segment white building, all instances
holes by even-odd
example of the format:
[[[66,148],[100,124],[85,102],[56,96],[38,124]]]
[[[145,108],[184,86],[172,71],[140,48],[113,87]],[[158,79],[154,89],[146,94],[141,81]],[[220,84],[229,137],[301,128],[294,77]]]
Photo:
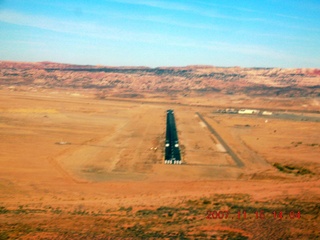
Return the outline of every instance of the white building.
[[[258,114],[259,112],[259,110],[251,109],[240,109],[238,112],[238,114]]]
[[[272,115],[273,113],[268,111],[264,111],[263,110],[262,115]]]

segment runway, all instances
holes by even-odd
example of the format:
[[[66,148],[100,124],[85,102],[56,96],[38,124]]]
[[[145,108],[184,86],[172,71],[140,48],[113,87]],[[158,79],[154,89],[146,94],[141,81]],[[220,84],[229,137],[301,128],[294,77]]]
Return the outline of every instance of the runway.
[[[173,110],[167,110],[167,117],[166,132],[165,153],[165,163],[168,164],[182,164],[180,151],[178,138],[176,125],[175,121],[174,112]]]

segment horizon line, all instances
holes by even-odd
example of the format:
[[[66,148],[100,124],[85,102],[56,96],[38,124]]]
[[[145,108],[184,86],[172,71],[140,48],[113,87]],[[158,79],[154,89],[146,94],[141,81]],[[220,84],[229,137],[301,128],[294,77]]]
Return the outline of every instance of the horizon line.
[[[6,62],[10,63],[31,64],[50,64],[71,65],[77,66],[96,67],[101,67],[118,68],[116,67],[123,68],[143,68],[147,69],[168,68],[188,68],[192,67],[213,68],[233,68],[254,69],[313,69],[320,70],[320,68],[316,67],[269,67],[255,66],[247,67],[232,65],[234,66],[222,66],[214,65],[202,64],[180,65],[175,66],[171,65],[163,66],[157,66],[155,67],[139,65],[113,65],[91,64],[81,64],[75,63],[57,62],[45,60],[41,61],[25,61],[5,60],[1,60],[0,58],[0,63],[4,63]]]

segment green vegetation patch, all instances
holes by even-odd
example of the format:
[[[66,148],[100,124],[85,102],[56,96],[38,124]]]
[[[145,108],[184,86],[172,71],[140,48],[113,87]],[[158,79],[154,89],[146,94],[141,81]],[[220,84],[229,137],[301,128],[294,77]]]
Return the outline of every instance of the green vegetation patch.
[[[309,169],[302,167],[295,166],[290,164],[291,165],[283,165],[279,163],[274,163],[273,166],[277,168],[280,171],[286,173],[291,173],[296,175],[300,175],[313,174]]]

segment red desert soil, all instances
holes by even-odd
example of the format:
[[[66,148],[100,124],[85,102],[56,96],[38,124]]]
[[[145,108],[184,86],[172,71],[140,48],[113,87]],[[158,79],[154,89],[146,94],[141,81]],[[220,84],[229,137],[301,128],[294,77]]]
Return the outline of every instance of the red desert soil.
[[[320,182],[320,116],[316,112],[320,98],[306,99],[277,98],[273,99],[241,95],[226,95],[219,93],[204,94],[195,98],[178,96],[174,99],[169,96],[135,99],[107,97],[99,100],[96,90],[31,88],[20,86],[18,90],[3,85],[0,95],[0,239],[208,239],[315,239],[319,238]],[[183,165],[168,165],[163,162],[166,109],[174,109],[183,160]],[[283,116],[281,111],[272,117],[257,115],[224,114],[215,112],[221,106],[251,106],[273,109],[274,113],[280,109],[288,108],[296,111]],[[216,138],[199,118],[197,112],[214,128],[245,165],[239,168]],[[305,103],[312,107],[306,112]]]

